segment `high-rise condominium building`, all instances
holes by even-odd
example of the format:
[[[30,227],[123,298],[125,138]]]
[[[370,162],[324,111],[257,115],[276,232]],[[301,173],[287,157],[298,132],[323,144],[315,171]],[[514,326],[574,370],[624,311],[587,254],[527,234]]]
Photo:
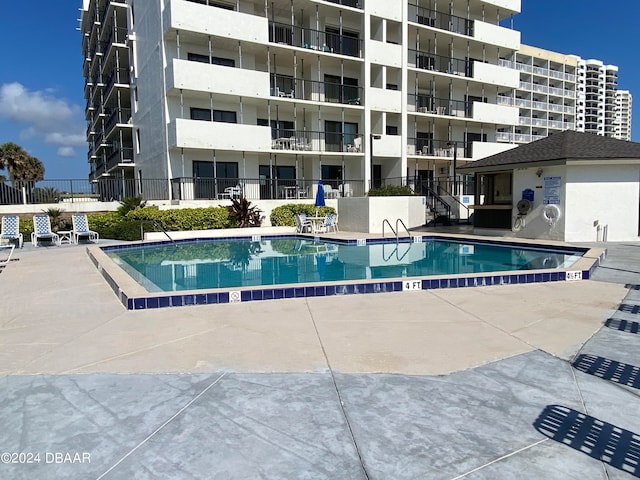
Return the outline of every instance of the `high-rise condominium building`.
[[[84,0],[81,23],[85,64],[88,134],[93,178],[115,173],[138,178],[171,180],[173,198],[216,198],[225,186],[240,184],[248,198],[280,198],[290,190],[273,189],[273,179],[299,186],[319,178],[343,195],[363,195],[371,184],[452,175],[455,165],[512,147],[500,142],[498,128],[518,123],[518,107],[504,102],[520,84],[518,72],[501,64],[500,59],[512,57],[520,46],[520,32],[501,26],[501,22],[520,11],[520,0],[403,0],[294,0],[286,3],[261,0]],[[558,111],[558,121],[572,121],[571,115]],[[304,189],[296,188],[296,195],[304,195]]]
[[[90,165],[90,179],[94,180],[107,175],[132,176],[134,161],[132,143],[130,53],[130,38],[128,24],[128,7],[126,1],[92,0],[84,0],[81,20],[83,64],[85,83],[84,95],[86,100],[87,140],[89,144],[88,157]]]
[[[627,90],[616,90],[616,96],[615,100],[616,104],[615,112],[616,116],[614,137],[620,139],[631,141],[632,109],[632,94]]]
[[[606,136],[614,137],[615,111],[615,95],[617,87],[617,78],[618,66],[605,65],[599,60],[587,60],[579,59],[578,64],[577,117],[577,130]]]
[[[520,49],[509,58],[500,59],[500,64],[514,69],[519,72],[520,79],[518,88],[508,95],[499,97],[500,104],[516,106],[519,110],[519,118],[515,125],[501,127],[498,140],[510,143],[528,143],[545,137],[556,132],[576,129],[576,101],[578,56],[566,55],[522,44]]]

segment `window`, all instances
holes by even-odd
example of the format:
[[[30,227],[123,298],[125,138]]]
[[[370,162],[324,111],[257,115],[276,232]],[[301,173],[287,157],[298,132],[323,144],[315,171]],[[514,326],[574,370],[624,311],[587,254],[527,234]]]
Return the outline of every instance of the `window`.
[[[234,111],[213,110],[213,122],[233,123],[237,123],[236,112]],[[211,110],[202,108],[190,107],[190,118],[193,120],[212,121]]]
[[[331,186],[337,189],[339,184],[342,183],[342,167],[338,165],[322,165],[321,174],[322,179],[324,183]]]
[[[389,135],[398,135],[398,127],[393,125],[387,125],[386,128],[386,134]]]
[[[283,138],[289,138],[295,135],[294,123],[293,121],[277,120],[271,120],[272,139]],[[257,119],[257,125],[262,126],[269,126],[269,123],[267,119]]]
[[[325,74],[324,78],[325,100],[327,102],[359,104],[360,100],[358,86],[358,78],[342,77]]]
[[[341,36],[339,28],[329,27],[325,27],[326,41],[326,46],[329,48],[331,52],[358,57],[359,55],[359,36],[358,32],[352,32],[343,30]]]
[[[325,147],[326,151],[346,151],[346,146],[353,143],[358,133],[358,124],[356,123],[347,122],[325,121]]]
[[[188,55],[188,60],[203,63],[209,63],[217,65],[227,66],[231,67],[235,67],[235,60],[221,57],[211,57],[211,63],[208,55],[189,52]]]

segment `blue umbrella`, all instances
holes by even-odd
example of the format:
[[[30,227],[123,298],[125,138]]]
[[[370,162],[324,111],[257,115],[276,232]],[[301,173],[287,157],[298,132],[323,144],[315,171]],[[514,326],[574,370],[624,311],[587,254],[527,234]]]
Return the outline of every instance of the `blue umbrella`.
[[[319,181],[318,179],[318,186],[316,195],[315,199],[316,215],[317,218],[317,209],[320,207],[324,207],[325,205],[324,190],[321,178]]]

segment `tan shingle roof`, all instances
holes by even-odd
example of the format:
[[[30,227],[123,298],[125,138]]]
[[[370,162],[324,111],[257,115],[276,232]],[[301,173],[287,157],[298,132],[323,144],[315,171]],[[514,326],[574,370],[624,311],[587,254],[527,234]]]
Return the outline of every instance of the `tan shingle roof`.
[[[458,169],[463,170],[474,170],[486,167],[508,166],[540,162],[547,162],[573,160],[638,159],[640,162],[640,143],[625,141],[588,133],[567,130],[547,137],[470,163]]]

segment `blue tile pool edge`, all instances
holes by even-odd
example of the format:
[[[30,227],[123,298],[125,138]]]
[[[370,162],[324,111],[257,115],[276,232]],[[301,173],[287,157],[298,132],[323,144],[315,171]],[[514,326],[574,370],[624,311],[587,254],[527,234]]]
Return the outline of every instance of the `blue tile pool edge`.
[[[403,279],[389,279],[373,281],[343,282],[336,282],[320,285],[285,285],[281,287],[265,288],[261,287],[184,293],[169,292],[139,296],[130,296],[125,293],[87,247],[87,253],[125,308],[129,310],[151,309],[192,305],[205,305],[296,298],[317,297],[358,294],[383,293],[450,288],[462,288],[482,286],[507,285],[567,281],[567,272],[580,272],[580,277],[576,280],[588,280],[604,258],[606,251],[596,257],[583,256],[581,260],[588,259],[594,261],[588,269],[574,270],[532,270],[525,273],[504,273],[496,272],[477,275],[453,277],[449,275],[428,277],[414,277]],[[588,252],[588,248],[560,246],[559,249]],[[290,237],[297,237],[294,235],[264,235],[263,239]],[[121,246],[100,247],[102,251],[117,248]],[[225,237],[227,240],[241,238],[242,237]],[[453,241],[465,241],[457,238]],[[430,236],[426,238],[443,238]],[[152,242],[162,244],[168,242]],[[325,240],[330,237],[320,237]],[[197,239],[203,241],[212,239]],[[341,242],[356,242],[350,240]]]

